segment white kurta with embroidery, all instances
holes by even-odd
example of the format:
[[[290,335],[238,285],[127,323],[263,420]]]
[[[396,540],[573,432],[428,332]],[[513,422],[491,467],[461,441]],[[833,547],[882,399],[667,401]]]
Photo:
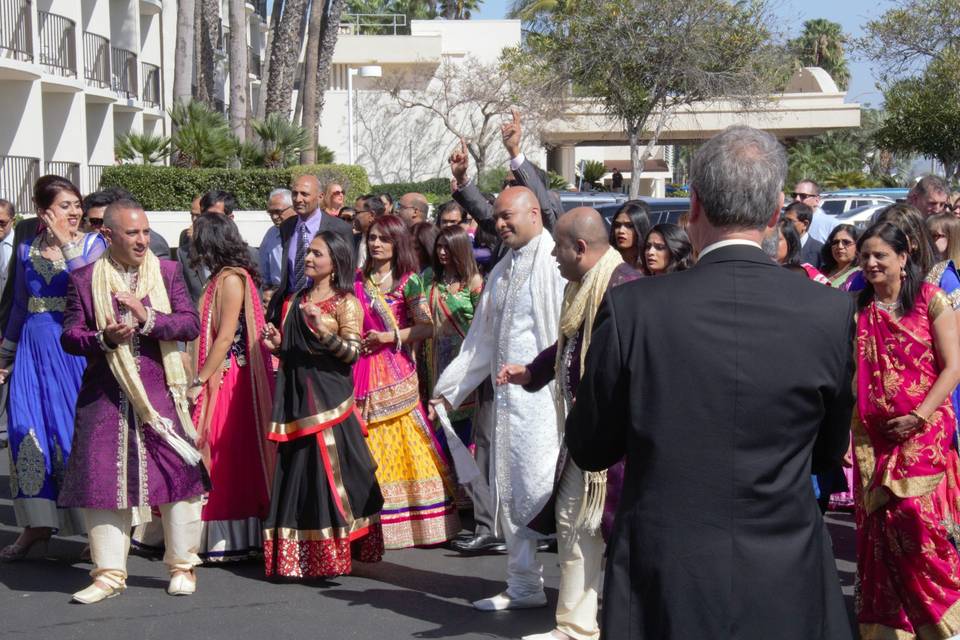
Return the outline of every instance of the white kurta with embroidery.
[[[435,395],[444,397],[456,408],[488,377],[495,378],[502,365],[527,363],[556,341],[564,283],[551,252],[555,246],[550,234],[544,232],[521,249],[509,251],[490,274],[471,325],[458,356],[444,370],[435,387]],[[538,392],[530,393],[516,385],[494,386],[494,429],[491,448],[492,461],[489,481],[498,512],[502,509],[500,521],[523,537],[538,537],[525,526],[542,510],[551,494],[560,442],[556,424],[554,398],[555,386],[552,382]]]

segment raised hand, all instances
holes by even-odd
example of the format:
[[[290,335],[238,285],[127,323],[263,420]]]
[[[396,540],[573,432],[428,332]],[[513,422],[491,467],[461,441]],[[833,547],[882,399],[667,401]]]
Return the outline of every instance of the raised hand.
[[[38,216],[56,242],[59,247],[71,241],[73,230],[65,212],[57,209],[50,208],[38,211]]]
[[[147,314],[146,309],[140,300],[134,294],[127,292],[121,292],[116,294],[116,299],[118,303],[130,310],[137,321],[142,324],[147,321]]]
[[[511,108],[512,121],[502,124],[501,129],[502,141],[511,158],[516,158],[520,153],[520,145],[522,134],[522,130],[520,112],[515,108]]]
[[[275,351],[280,348],[281,338],[280,333],[272,323],[268,323],[264,327],[261,334],[261,340],[271,352]]]
[[[465,139],[461,136],[459,145],[450,156],[448,160],[454,178],[457,182],[459,186],[463,186],[467,180],[467,173],[469,166],[469,151]]]

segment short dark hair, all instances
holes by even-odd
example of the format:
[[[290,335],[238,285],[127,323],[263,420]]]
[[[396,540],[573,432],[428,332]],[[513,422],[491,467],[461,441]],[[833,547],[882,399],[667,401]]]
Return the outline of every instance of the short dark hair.
[[[385,214],[386,207],[380,197],[375,195],[367,195],[362,197],[363,206],[373,214],[375,218],[379,218]]]
[[[16,216],[16,209],[13,203],[5,199],[0,198],[0,208],[6,209],[8,213],[12,218]]]
[[[213,189],[205,193],[202,197],[200,203],[201,212],[210,209],[216,202],[222,202],[224,206],[224,214],[231,215],[236,207],[236,198],[232,193],[221,190]]]
[[[798,221],[805,223],[809,225],[812,221],[813,213],[813,209],[802,202],[796,201],[789,204],[784,210],[784,214],[791,213],[795,213],[797,217]]]
[[[87,195],[83,201],[83,212],[85,216],[90,209],[108,206],[117,200],[131,198],[131,194],[127,191],[119,187],[111,187]]]
[[[450,200],[443,203],[437,207],[436,223],[439,227],[441,217],[442,215],[451,211],[457,211],[460,215],[460,222],[463,223],[466,219],[466,213],[462,207],[455,200]]]

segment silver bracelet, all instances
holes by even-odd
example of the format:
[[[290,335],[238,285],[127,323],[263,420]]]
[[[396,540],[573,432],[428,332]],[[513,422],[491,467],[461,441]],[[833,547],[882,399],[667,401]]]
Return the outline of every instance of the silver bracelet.
[[[152,307],[145,307],[147,316],[146,320],[138,331],[143,335],[149,335],[153,329],[155,324],[156,318],[156,314]]]

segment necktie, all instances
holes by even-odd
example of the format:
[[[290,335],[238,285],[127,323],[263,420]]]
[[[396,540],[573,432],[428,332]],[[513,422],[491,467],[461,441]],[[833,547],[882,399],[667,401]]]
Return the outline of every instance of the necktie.
[[[295,282],[294,291],[298,291],[305,285],[306,281],[304,273],[305,267],[304,263],[306,250],[309,244],[308,230],[305,223],[299,222],[297,229],[297,249],[295,257]]]

